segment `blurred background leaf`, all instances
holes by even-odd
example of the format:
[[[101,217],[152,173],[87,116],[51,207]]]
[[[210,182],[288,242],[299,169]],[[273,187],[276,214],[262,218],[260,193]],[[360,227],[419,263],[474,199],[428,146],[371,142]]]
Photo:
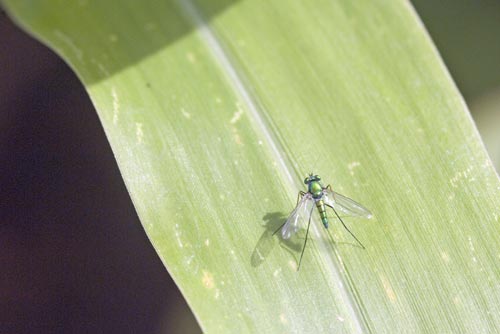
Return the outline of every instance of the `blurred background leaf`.
[[[467,103],[494,164],[497,170],[500,168],[500,70],[499,62],[500,56],[500,45],[499,41],[500,27],[500,2],[495,0],[484,0],[476,1],[462,0],[458,1],[446,0],[437,2],[429,0],[413,0],[412,2],[431,36]]]

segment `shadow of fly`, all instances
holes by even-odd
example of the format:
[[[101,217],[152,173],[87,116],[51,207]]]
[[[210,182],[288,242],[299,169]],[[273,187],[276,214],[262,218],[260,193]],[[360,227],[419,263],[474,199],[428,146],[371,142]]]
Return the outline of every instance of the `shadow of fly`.
[[[308,188],[307,192],[301,191],[299,192],[296,206],[287,219],[273,234],[275,234],[280,230],[283,239],[288,239],[295,234],[307,223],[306,235],[297,270],[299,270],[305,248],[307,243],[312,214],[315,206],[316,206],[323,224],[326,229],[330,226],[326,211],[326,207],[330,207],[345,228],[364,250],[364,246],[355,236],[344,223],[338,212],[349,216],[360,217],[370,219],[372,216],[371,212],[360,204],[349,198],[333,191],[330,185],[323,187],[320,177],[311,173],[304,181]]]

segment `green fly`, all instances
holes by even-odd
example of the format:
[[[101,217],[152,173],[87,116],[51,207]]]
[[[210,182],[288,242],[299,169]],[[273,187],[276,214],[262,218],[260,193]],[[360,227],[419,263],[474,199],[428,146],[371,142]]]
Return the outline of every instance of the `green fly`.
[[[360,217],[370,219],[372,216],[371,212],[360,204],[349,198],[333,191],[330,185],[324,187],[319,176],[311,173],[304,181],[308,188],[308,192],[300,191],[298,195],[296,207],[291,213],[285,223],[273,233],[277,233],[281,228],[281,235],[283,239],[288,239],[295,234],[304,226],[306,221],[308,222],[305,239],[300,258],[297,270],[299,270],[306,245],[314,206],[317,208],[322,222],[325,228],[328,229],[329,223],[328,217],[326,211],[326,207],[330,207],[333,211],[344,227],[361,246],[364,250],[364,246],[349,229],[345,224],[337,211],[349,216]]]

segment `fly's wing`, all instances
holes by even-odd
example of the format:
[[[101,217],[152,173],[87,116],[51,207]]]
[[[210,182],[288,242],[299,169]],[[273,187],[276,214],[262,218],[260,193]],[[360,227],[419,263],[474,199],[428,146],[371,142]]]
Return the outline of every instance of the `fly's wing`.
[[[323,190],[323,197],[326,204],[341,212],[350,216],[362,217],[370,219],[372,217],[372,213],[366,208],[360,204],[353,200],[347,197],[333,191],[333,190],[327,188]]]
[[[306,193],[299,202],[296,207],[292,212],[285,223],[281,231],[282,237],[284,239],[289,239],[293,235],[299,231],[301,227],[305,225],[308,221],[311,214],[312,209],[313,201],[311,194]]]

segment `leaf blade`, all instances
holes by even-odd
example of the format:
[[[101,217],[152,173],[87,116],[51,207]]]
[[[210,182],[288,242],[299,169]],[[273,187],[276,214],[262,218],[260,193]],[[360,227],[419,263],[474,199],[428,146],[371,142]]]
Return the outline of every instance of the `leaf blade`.
[[[322,331],[391,331],[403,322],[411,330],[463,331],[472,329],[499,330],[498,321],[484,311],[498,309],[499,294],[481,285],[485,272],[491,288],[498,279],[494,251],[487,246],[500,244],[494,233],[499,182],[491,167],[462,100],[412,10],[404,3],[354,3],[346,1],[290,4],[284,12],[279,4],[256,1],[194,3],[194,10],[206,19],[206,30],[221,47],[218,52],[190,11],[174,2],[145,2],[139,10],[131,1],[118,8],[97,2],[87,3],[85,9],[45,0],[33,10],[30,2],[5,2],[14,14],[27,20],[50,45],[63,54],[86,84],[110,141],[131,197],[151,241],[207,332],[224,330],[317,332]],[[366,205],[376,214],[373,222],[355,225],[356,233],[368,247],[366,253],[352,247],[333,246],[321,236],[317,224],[306,254],[307,265],[296,275],[293,257],[285,250],[268,254],[255,268],[250,258],[262,240],[272,240],[267,233],[278,224],[265,218],[274,212],[287,214],[301,185],[299,176],[313,168],[340,191]],[[333,231],[334,240],[350,240],[338,228]],[[478,229],[468,225],[479,217]],[[435,221],[453,222],[452,228]],[[265,225],[260,231],[256,227],[262,219]],[[111,26],[107,13],[114,12]],[[428,268],[437,273],[435,281]]]

